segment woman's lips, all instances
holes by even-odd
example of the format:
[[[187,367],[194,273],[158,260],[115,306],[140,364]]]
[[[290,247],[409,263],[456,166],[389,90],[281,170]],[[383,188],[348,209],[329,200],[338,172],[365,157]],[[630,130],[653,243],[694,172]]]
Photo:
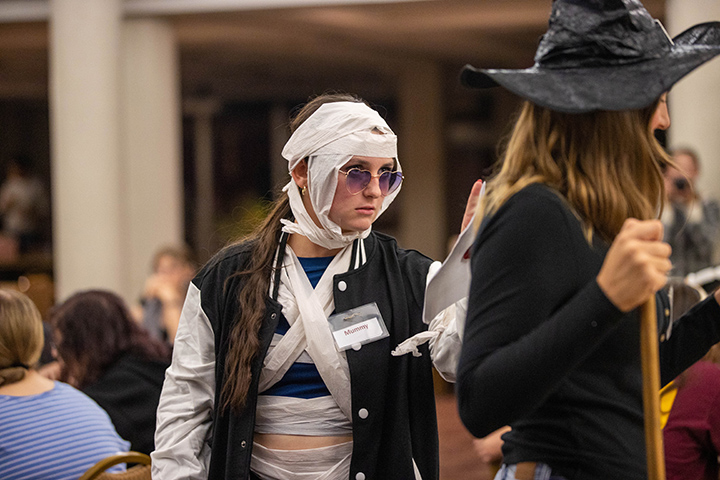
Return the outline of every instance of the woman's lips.
[[[367,207],[360,207],[356,208],[356,211],[363,214],[370,215],[374,213],[375,212],[375,208],[370,206],[365,206]]]

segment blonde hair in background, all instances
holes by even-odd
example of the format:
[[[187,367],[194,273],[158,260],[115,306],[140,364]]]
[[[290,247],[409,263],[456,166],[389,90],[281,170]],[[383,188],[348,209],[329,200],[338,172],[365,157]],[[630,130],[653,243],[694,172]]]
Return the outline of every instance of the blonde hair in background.
[[[196,262],[193,254],[191,250],[187,245],[181,244],[177,245],[166,245],[157,250],[153,255],[152,264],[153,273],[157,271],[162,258],[167,256],[176,260],[194,269],[196,268]]]
[[[644,220],[658,217],[663,204],[664,188],[661,165],[673,163],[650,129],[650,121],[658,103],[641,110],[602,111],[580,114],[568,114],[550,110],[526,101],[521,110],[494,176],[488,183],[486,194],[478,206],[476,228],[484,215],[494,214],[511,196],[532,183],[543,183],[555,190],[566,200],[582,222],[589,242],[594,232],[609,243],[614,239],[626,218],[632,217]]]
[[[27,370],[24,366],[33,367],[39,360],[44,344],[43,323],[38,309],[29,297],[17,291],[0,289],[0,385],[14,383],[23,379]]]

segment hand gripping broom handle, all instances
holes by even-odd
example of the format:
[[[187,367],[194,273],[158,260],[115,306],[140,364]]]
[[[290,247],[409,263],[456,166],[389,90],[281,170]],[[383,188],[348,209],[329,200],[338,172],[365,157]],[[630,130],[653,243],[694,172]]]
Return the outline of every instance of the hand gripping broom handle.
[[[640,329],[641,359],[643,382],[643,395],[644,417],[646,449],[647,454],[648,480],[665,480],[665,471],[664,454],[660,415],[660,398],[659,394],[660,386],[659,361],[656,308],[655,296],[653,295],[641,308],[641,324]]]

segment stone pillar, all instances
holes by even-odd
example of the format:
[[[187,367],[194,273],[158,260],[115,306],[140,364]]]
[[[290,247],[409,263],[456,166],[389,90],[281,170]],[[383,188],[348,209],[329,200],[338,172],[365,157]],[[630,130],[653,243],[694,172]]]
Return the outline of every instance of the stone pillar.
[[[50,107],[53,197],[53,219],[54,267],[57,299],[61,300],[78,289],[99,287],[121,292],[127,281],[125,265],[127,252],[122,241],[122,233],[126,227],[123,222],[122,203],[125,185],[121,177],[121,164],[119,126],[119,66],[121,27],[121,0],[52,0],[50,26]]]
[[[121,88],[122,176],[124,180],[123,205],[125,230],[122,237],[126,243],[124,264],[128,271],[128,283],[123,286],[122,293],[129,299],[136,299],[150,270],[152,256],[157,249],[168,244],[176,245],[184,243],[181,135],[181,120],[178,53],[172,27],[163,19],[134,19],[125,21],[122,27]]]
[[[443,260],[446,254],[445,161],[443,146],[443,125],[444,111],[442,103],[442,72],[439,66],[430,62],[420,62],[406,65],[399,89],[399,110],[398,153],[406,178],[403,184],[401,193],[397,200],[402,202],[398,240],[401,247],[414,248],[437,260]]]
[[[716,57],[681,80],[669,93],[669,103],[672,125],[668,133],[671,147],[688,146],[696,150],[699,154],[702,166],[698,188],[703,195],[720,199],[720,58]],[[675,36],[694,24],[720,20],[720,3],[716,0],[667,0],[666,7],[667,28],[671,36]]]

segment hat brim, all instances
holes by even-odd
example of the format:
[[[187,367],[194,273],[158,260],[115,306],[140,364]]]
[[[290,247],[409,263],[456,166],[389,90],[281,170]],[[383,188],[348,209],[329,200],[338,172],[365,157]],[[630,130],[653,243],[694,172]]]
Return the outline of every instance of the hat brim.
[[[499,85],[536,104],[554,110],[569,113],[581,113],[599,110],[626,110],[643,108],[651,104],[678,81],[696,68],[720,53],[720,21],[693,27],[678,35],[668,54],[662,57],[637,63],[609,66],[560,69],[543,68],[537,65],[527,69],[516,70],[506,69],[478,69],[466,64],[461,74],[461,83],[472,88],[487,88]]]

